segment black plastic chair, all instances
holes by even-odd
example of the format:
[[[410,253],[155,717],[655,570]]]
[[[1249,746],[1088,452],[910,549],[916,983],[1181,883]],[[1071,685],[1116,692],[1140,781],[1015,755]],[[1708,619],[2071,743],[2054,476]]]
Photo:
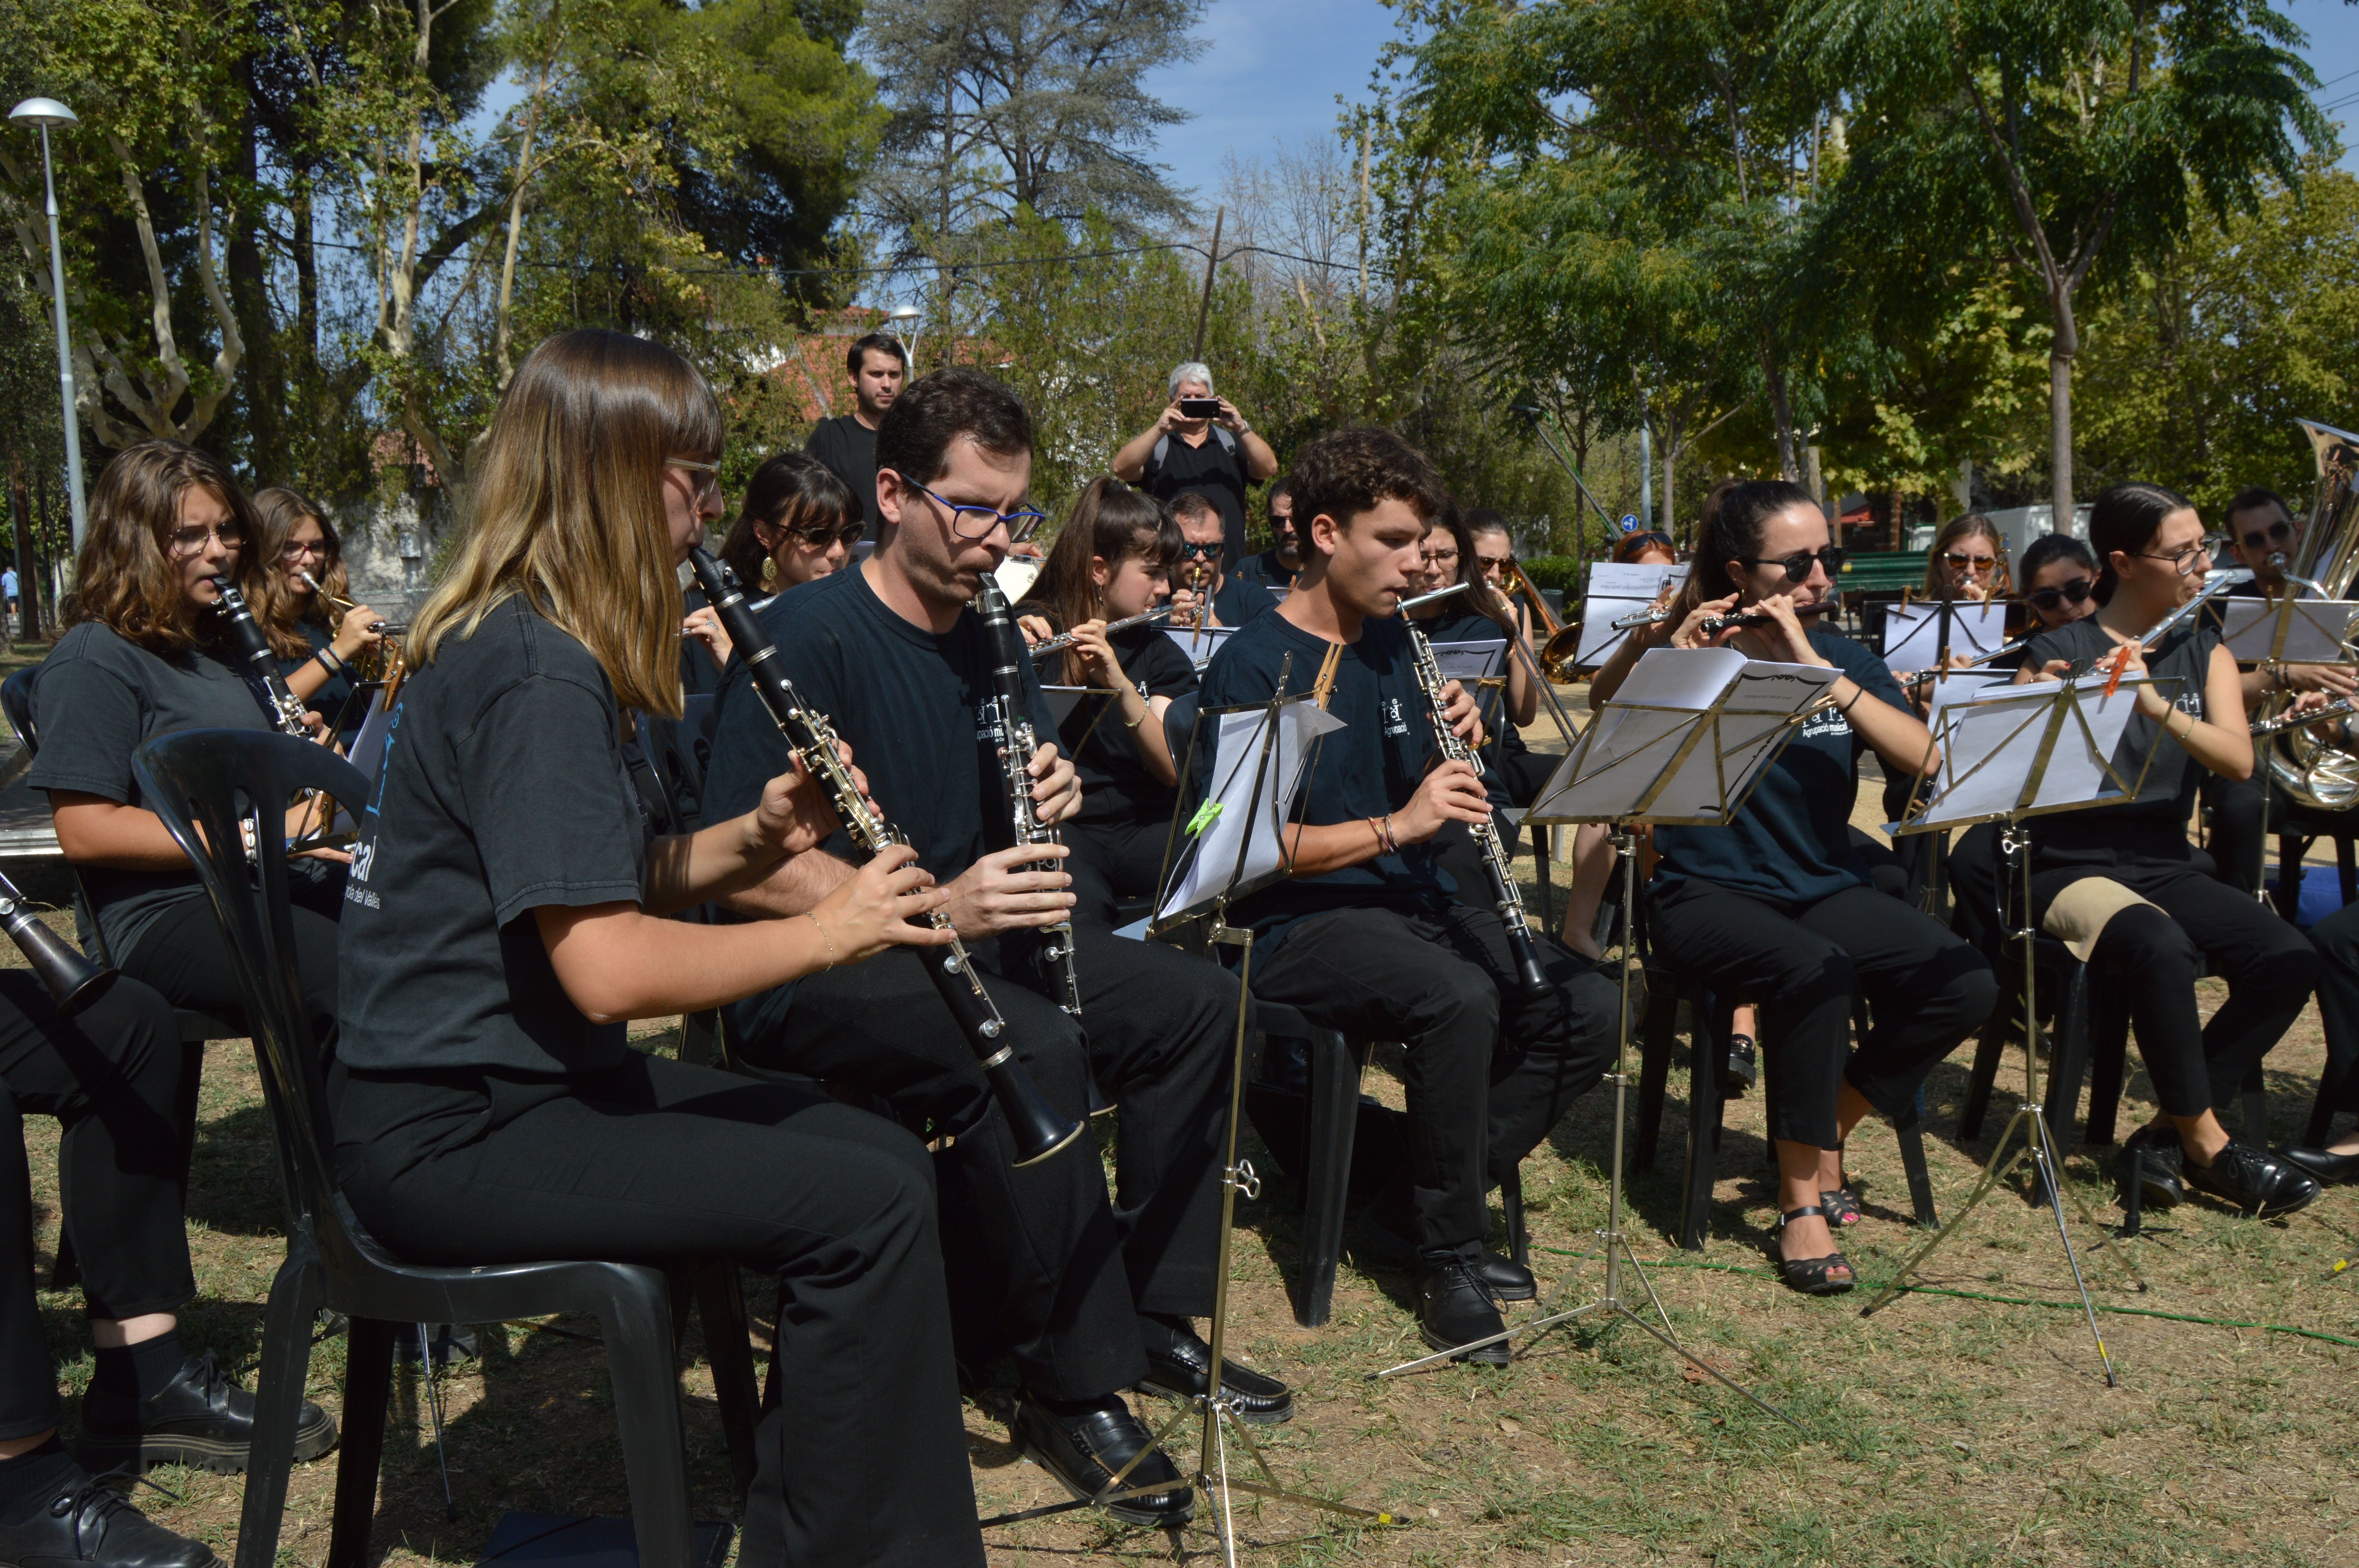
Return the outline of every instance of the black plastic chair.
[[[596,1260],[432,1268],[398,1261],[368,1234],[337,1191],[318,1053],[308,1031],[294,957],[285,861],[269,854],[250,864],[241,848],[240,823],[252,823],[262,844],[277,840],[283,806],[299,789],[318,789],[356,806],[367,794],[362,774],[323,749],[268,731],[193,730],[159,738],[140,749],[133,762],[144,796],[190,857],[224,930],[251,1023],[289,1207],[288,1251],[270,1291],[265,1324],[252,1458],[240,1527],[236,1568],[273,1568],[317,1311],[323,1306],[348,1315],[345,1421],[327,1568],[365,1568],[389,1401],[394,1329],[405,1322],[486,1323],[565,1312],[595,1314],[604,1336],[642,1568],[691,1568],[694,1553],[667,1275],[657,1268]]]
[[[1650,960],[1647,968],[1647,1006],[1643,1023],[1638,1119],[1632,1161],[1634,1170],[1651,1170],[1658,1149],[1679,1007],[1685,1000],[1691,1015],[1687,1152],[1677,1240],[1684,1250],[1701,1249],[1707,1230],[1723,1130],[1725,1098],[1723,1081],[1727,1035],[1725,1018],[1734,1001],[1716,997],[1706,986],[1680,977]],[[1928,1227],[1939,1224],[1923,1144],[1921,1098],[1907,1115],[1893,1121],[1916,1225]]]

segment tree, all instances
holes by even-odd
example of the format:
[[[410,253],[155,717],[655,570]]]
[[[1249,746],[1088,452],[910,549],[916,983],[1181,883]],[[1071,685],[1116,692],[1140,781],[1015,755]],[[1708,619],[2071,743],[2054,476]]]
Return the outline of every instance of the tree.
[[[866,49],[883,70],[892,116],[875,189],[876,217],[895,237],[905,258],[927,254],[952,236],[1012,224],[1019,209],[1060,223],[1079,224],[1093,211],[1119,236],[1135,239],[1150,225],[1183,218],[1189,206],[1147,156],[1158,133],[1190,116],[1147,93],[1142,80],[1158,68],[1196,58],[1206,46],[1193,32],[1206,0],[875,0],[867,16]]]
[[[1789,26],[1798,57],[1816,61],[1827,83],[1856,94],[1848,166],[1849,208],[1875,224],[1908,227],[1961,248],[1992,247],[2037,291],[2049,317],[2050,487],[2057,516],[2073,507],[2072,370],[2082,344],[2076,298],[2102,260],[2153,258],[2185,236],[2199,203],[2217,214],[2256,209],[2266,176],[2297,179],[2296,135],[2314,147],[2331,139],[2323,118],[2304,94],[2317,79],[2291,50],[2301,34],[2263,0],[1802,0]]]

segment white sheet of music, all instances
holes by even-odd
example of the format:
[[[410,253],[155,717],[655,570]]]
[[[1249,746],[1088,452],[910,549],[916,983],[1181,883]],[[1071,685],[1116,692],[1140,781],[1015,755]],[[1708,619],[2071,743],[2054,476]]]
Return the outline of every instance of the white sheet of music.
[[[1305,765],[1317,738],[1345,728],[1344,721],[1307,700],[1277,709],[1283,718],[1266,771],[1263,767],[1265,729],[1272,710],[1261,708],[1218,715],[1211,789],[1197,816],[1205,825],[1183,851],[1185,865],[1157,915],[1159,920],[1205,903],[1226,887],[1246,883],[1277,871],[1284,860],[1280,828],[1301,782]]]
[[[2224,596],[2218,600],[2223,640],[2233,657],[2242,664],[2282,659],[2288,662],[2330,664],[2349,661],[2342,643],[2343,631],[2359,613],[2359,602],[2308,599],[2295,600],[2282,654],[2274,652],[2280,603],[2261,599]]]
[[[1932,669],[1940,662],[1940,607],[1937,602],[1889,607],[1886,614],[1884,659],[1888,670],[1912,672]],[[1994,652],[2005,645],[2006,602],[1977,603],[1952,601],[1948,644],[1952,656],[1971,658]]]
[[[1234,634],[1238,628],[1226,626],[1193,628],[1165,628],[1166,634],[1184,651],[1200,670],[1207,664],[1225,639]]]
[[[1437,643],[1431,644],[1437,665],[1445,680],[1453,679],[1470,687],[1474,681],[1497,676],[1505,667],[1506,643],[1504,639],[1484,642]]]
[[[2124,679],[2110,697],[2104,692],[2109,675],[2100,672],[2076,681],[2078,723],[2069,718],[2059,733],[2035,795],[2027,806],[2020,800],[2048,728],[2046,714],[2063,684],[2053,679],[1996,688],[1938,704],[1933,719],[1943,753],[1935,794],[1919,821],[1928,824],[1978,820],[2022,809],[2103,800],[2123,793],[2107,776],[2108,766],[2138,768],[2139,759],[2124,762],[2116,757],[2140,687],[2152,680]],[[2125,776],[2122,782],[2135,787],[2138,779]]]
[[[1574,663],[1584,667],[1602,665],[1612,658],[1629,633],[1612,629],[1611,622],[1647,609],[1665,587],[1685,583],[1688,566],[1644,566],[1601,562],[1593,564],[1581,610],[1582,631]]]

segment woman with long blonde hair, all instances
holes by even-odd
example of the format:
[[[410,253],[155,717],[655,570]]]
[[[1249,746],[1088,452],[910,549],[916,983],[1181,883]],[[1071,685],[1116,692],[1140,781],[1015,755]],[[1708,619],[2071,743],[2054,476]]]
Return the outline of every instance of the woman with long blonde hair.
[[[672,351],[617,332],[584,329],[549,339],[520,367],[495,412],[467,530],[443,582],[417,617],[375,796],[364,814],[350,890],[342,1033],[334,1083],[343,1191],[375,1237],[406,1259],[459,1265],[579,1256],[650,1262],[720,1254],[779,1276],[783,1302],[777,1378],[785,1403],[764,1417],[740,1559],[748,1565],[982,1563],[951,1353],[928,1155],[909,1132],[829,1098],[631,1051],[626,1021],[708,1009],[901,944],[940,944],[925,916],[943,901],[907,849],[888,849],[798,918],[706,927],[660,918],[762,881],[836,829],[825,797],[799,769],[769,781],[754,810],[691,835],[648,838],[620,747],[629,708],[677,716],[682,605],[675,571],[718,511],[721,409],[701,376]]]

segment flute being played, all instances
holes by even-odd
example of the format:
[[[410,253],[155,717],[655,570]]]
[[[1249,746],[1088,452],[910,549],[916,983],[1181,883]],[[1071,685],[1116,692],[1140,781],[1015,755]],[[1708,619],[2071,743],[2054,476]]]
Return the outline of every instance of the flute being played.
[[[1136,625],[1149,623],[1170,617],[1174,612],[1173,607],[1167,604],[1139,614],[1110,622],[1103,629],[1108,634]],[[1029,648],[1029,655],[1035,659],[1071,647],[1078,639],[1073,633],[1068,633],[1046,640]]]
[[[1768,611],[1756,610],[1702,619],[1698,627],[1699,635],[1712,636],[1732,629],[1767,624],[1775,619]],[[1793,606],[1791,612],[1799,619],[1808,619],[1826,612],[1836,607],[1832,600],[1820,600],[1806,604]]]

